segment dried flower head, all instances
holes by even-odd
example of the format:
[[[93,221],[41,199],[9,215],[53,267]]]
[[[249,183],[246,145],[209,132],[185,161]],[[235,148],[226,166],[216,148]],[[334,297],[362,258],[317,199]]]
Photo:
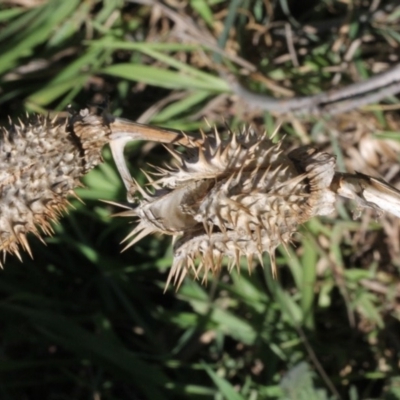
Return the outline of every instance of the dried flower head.
[[[217,272],[221,267],[222,261],[225,257],[229,260],[228,269],[238,265],[241,256],[245,256],[251,269],[253,256],[261,257],[264,252],[269,252],[274,274],[276,274],[274,252],[279,244],[287,245],[300,224],[317,215],[326,215],[334,210],[335,194],[329,189],[335,173],[335,157],[311,147],[302,147],[286,154],[282,149],[282,142],[274,144],[266,134],[259,135],[251,129],[245,129],[240,134],[230,133],[223,139],[215,129],[214,134],[190,143],[190,148],[182,153],[170,150],[179,163],[178,167],[157,168],[159,177],[156,181],[150,179],[149,185],[154,189],[152,194],[140,187],[142,198],[136,207],[119,214],[125,216],[136,216],[140,222],[127,238],[134,237],[127,247],[131,246],[145,236],[155,232],[172,235],[174,239],[174,260],[167,284],[172,280],[178,287],[189,271],[197,278],[202,277],[206,279],[208,272]]]
[[[19,256],[19,245],[31,254],[26,235],[31,232],[41,239],[41,233],[52,234],[51,221],[56,221],[68,205],[68,196],[73,195],[75,188],[81,185],[80,178],[101,161],[101,150],[111,132],[105,117],[92,114],[86,109],[73,115],[64,122],[46,117],[36,116],[26,123],[11,124],[10,128],[1,128],[0,158],[0,248],[4,255],[8,252]]]

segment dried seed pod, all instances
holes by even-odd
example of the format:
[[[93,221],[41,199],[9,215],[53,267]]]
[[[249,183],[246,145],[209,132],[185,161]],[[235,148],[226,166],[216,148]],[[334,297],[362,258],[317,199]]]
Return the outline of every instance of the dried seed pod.
[[[325,215],[334,211],[335,193],[329,189],[334,175],[335,158],[310,147],[303,147],[286,154],[281,148],[283,143],[274,144],[266,134],[259,135],[249,128],[238,134],[231,133],[223,140],[217,131],[212,135],[190,144],[192,148],[181,154],[170,149],[180,166],[166,169],[158,168],[159,179],[148,182],[154,189],[153,195],[140,188],[143,198],[135,208],[119,214],[125,216],[136,216],[140,222],[127,239],[134,237],[127,247],[131,246],[148,234],[156,232],[172,235],[177,239],[174,248],[174,260],[167,284],[172,281],[179,286],[189,271],[193,272],[194,276],[206,278],[208,271],[215,272],[219,270],[224,257],[228,258],[230,267],[237,266],[241,256],[245,256],[251,269],[253,256],[261,257],[265,251],[270,254],[274,274],[276,275],[274,252],[279,244],[288,244],[298,225],[317,215]]]
[[[51,221],[56,221],[68,205],[68,196],[72,195],[75,188],[81,185],[80,178],[95,166],[101,162],[101,150],[111,132],[106,117],[92,114],[86,109],[73,115],[64,122],[37,115],[25,123],[12,124],[10,128],[0,128],[0,248],[4,255],[8,252],[17,255],[20,259],[19,246],[31,254],[26,236],[30,231],[40,238],[42,233],[52,234]]]

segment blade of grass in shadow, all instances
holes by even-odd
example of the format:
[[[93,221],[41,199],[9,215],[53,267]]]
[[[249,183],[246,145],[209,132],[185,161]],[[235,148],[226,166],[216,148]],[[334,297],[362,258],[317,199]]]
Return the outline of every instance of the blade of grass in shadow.
[[[303,267],[302,272],[301,298],[300,302],[304,318],[303,323],[306,328],[310,329],[314,329],[314,314],[313,310],[314,296],[314,289],[316,281],[316,269],[317,257],[316,244],[311,235],[307,235],[302,241],[303,255],[302,253],[301,262]]]
[[[100,49],[89,49],[87,53],[84,54],[61,71],[51,80],[39,90],[32,94],[27,99],[27,105],[45,106],[61,96],[68,91],[72,91],[76,93],[83,88],[90,76],[96,73],[98,68],[102,65],[109,56],[109,51],[105,52]],[[62,101],[58,108],[58,109],[62,109],[70,102],[71,98],[67,98]],[[89,73],[82,73],[83,69],[91,71]]]
[[[145,394],[148,399],[163,399],[167,398],[162,394],[161,388],[165,385],[167,379],[156,364],[149,364],[127,349],[120,343],[106,339],[100,334],[96,335],[82,328],[73,321],[62,316],[46,312],[42,312],[25,307],[3,303],[0,306],[0,310],[20,316],[30,322],[32,329],[37,331],[46,336],[58,344],[63,346],[76,354],[81,358],[86,357],[92,358],[102,365],[112,373],[119,375],[135,385]]]
[[[133,81],[139,81],[147,84],[165,88],[177,90],[181,89],[190,90],[203,90],[213,92],[226,91],[227,89],[222,80],[216,87],[215,82],[208,82],[195,76],[186,75],[179,71],[172,71],[157,67],[138,64],[130,64],[122,63],[107,67],[99,72],[121,78]]]
[[[44,106],[48,104],[73,88],[79,87],[79,91],[86,82],[88,78],[88,75],[78,75],[73,78],[66,81],[54,84],[55,83],[50,82],[43,88],[32,95],[26,100],[26,107],[29,109],[36,110],[38,106]]]
[[[162,52],[155,51],[149,48],[143,47],[141,51],[145,54],[157,60],[165,63],[171,67],[183,72],[195,78],[200,81],[203,81],[215,86],[214,90],[223,91],[230,91],[229,85],[221,78],[208,73],[202,71],[178,60]]]
[[[219,394],[223,396],[224,399],[229,400],[246,400],[243,396],[234,389],[230,382],[223,378],[219,376],[212,370],[208,364],[202,363],[204,369],[210,377],[219,390]]]
[[[198,315],[205,316],[216,325],[215,329],[226,335],[230,336],[243,343],[251,345],[257,336],[255,329],[247,320],[243,319],[236,315],[234,310],[230,311],[217,303],[210,303],[206,292],[201,288],[204,291],[202,295],[196,287],[200,285],[196,282],[186,282],[186,284],[180,288],[179,297],[189,302]],[[207,296],[203,299],[200,299],[198,295],[203,296],[201,295]]]
[[[242,0],[234,0],[229,3],[228,12],[227,16],[224,22],[224,28],[218,39],[218,46],[222,49],[225,47],[228,36],[232,29],[236,18],[238,14],[238,8],[243,4]],[[220,63],[222,58],[221,54],[215,53],[213,58],[216,63]]]
[[[11,22],[12,19],[24,13],[26,11],[22,8],[18,8],[20,7],[16,8],[12,8],[3,10],[0,11],[0,22]],[[4,27],[3,31],[3,33],[5,29]]]
[[[177,117],[179,115],[187,113],[191,108],[197,105],[202,102],[210,96],[210,93],[206,91],[205,92],[199,91],[192,94],[190,94],[181,100],[177,101],[170,105],[166,107],[156,114],[154,118],[150,119],[152,123],[159,124]]]
[[[89,46],[105,49],[118,50],[135,50],[143,52],[148,51],[160,51],[165,52],[172,51],[170,52],[179,51],[194,51],[199,49],[199,44],[176,43],[160,42],[162,43],[122,41],[121,41],[112,37],[106,37],[100,40],[91,40],[83,42]]]

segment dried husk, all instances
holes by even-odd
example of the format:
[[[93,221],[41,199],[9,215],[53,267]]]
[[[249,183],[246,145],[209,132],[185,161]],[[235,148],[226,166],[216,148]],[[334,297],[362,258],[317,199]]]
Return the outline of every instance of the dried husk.
[[[329,189],[335,172],[335,157],[308,146],[299,148],[287,154],[282,150],[282,142],[274,143],[265,133],[260,135],[249,128],[237,134],[230,132],[222,139],[217,131],[199,141],[191,143],[191,148],[181,153],[170,149],[180,166],[165,169],[157,168],[158,179],[148,181],[153,190],[152,194],[141,188],[142,198],[136,207],[119,214],[127,217],[136,216],[139,223],[126,240],[133,238],[127,247],[131,246],[148,234],[157,232],[174,236],[174,259],[167,283],[172,282],[179,286],[189,272],[197,278],[206,279],[208,272],[216,273],[220,270],[223,260],[227,257],[229,269],[238,266],[242,256],[246,257],[251,270],[253,257],[257,256],[262,261],[263,252],[269,253],[274,274],[276,275],[274,252],[279,244],[287,245],[300,224],[317,215],[326,215],[334,210],[335,194]]]
[[[31,232],[41,239],[43,233],[48,235],[53,233],[51,222],[57,221],[68,205],[68,197],[74,194],[74,189],[81,185],[80,178],[102,161],[101,150],[111,132],[105,116],[92,114],[86,109],[72,115],[65,121],[42,116],[34,116],[25,123],[21,121],[6,128],[0,128],[0,247],[5,257],[7,252],[19,256],[20,246],[32,255],[26,236]]]

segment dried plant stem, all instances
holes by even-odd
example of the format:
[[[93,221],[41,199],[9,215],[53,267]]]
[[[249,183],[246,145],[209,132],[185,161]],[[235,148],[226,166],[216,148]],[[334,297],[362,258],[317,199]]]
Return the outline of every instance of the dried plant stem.
[[[400,191],[381,179],[369,176],[359,173],[352,174],[336,172],[331,185],[331,190],[341,196],[355,200],[359,207],[360,208],[367,207],[375,209],[381,212],[388,212],[400,218]]]
[[[137,192],[137,187],[132,178],[124,157],[124,149],[126,144],[132,141],[141,140],[163,143],[170,143],[179,144],[190,148],[196,140],[195,138],[190,138],[186,135],[180,132],[176,132],[134,122],[120,118],[114,118],[109,115],[110,125],[112,133],[110,136],[110,146],[114,161],[118,169],[124,184],[127,190],[128,201],[133,201],[133,195]]]
[[[400,63],[384,72],[374,76],[364,81],[354,83],[343,88],[337,90],[325,92],[312,96],[298,97],[282,100],[269,96],[252,92],[242,86],[234,76],[230,75],[224,76],[230,86],[232,91],[237,95],[251,108],[260,110],[273,112],[277,114],[292,113],[300,115],[334,115],[370,104],[391,96],[400,93]]]
[[[340,89],[323,92],[313,96],[296,97],[282,100],[266,95],[252,92],[239,83],[236,77],[231,74],[220,72],[221,76],[226,80],[232,90],[249,108],[278,114],[293,113],[297,115],[335,115],[371,104],[400,93],[400,63],[393,67],[364,81],[354,83]],[[177,13],[172,9],[154,0],[129,0],[131,2],[160,8],[165,15],[176,23],[178,35],[184,40],[197,43],[231,60],[252,73],[256,73],[256,66],[238,56],[233,55],[219,48],[215,39],[209,30],[199,28],[192,19]],[[290,54],[296,66],[297,60],[291,40],[289,25],[284,25]],[[322,26],[326,28],[326,22]]]

